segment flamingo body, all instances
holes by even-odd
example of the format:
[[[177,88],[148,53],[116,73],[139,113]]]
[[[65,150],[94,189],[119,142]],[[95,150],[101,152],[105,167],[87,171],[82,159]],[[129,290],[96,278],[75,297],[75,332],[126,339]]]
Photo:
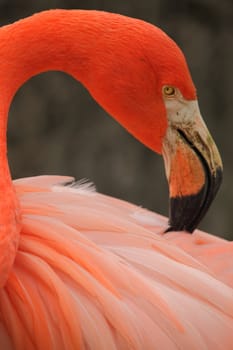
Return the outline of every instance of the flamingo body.
[[[191,349],[232,350],[233,318],[233,244],[197,230],[191,237],[186,231],[192,232],[206,212],[221,183],[222,164],[218,151],[200,115],[194,86],[183,54],[173,41],[157,28],[142,21],[96,11],[57,11],[44,12],[0,29],[0,265],[0,350],[67,350],[88,349],[92,350]],[[128,130],[151,149],[163,154],[171,197],[171,217],[169,230],[167,219],[126,202],[96,193],[92,187],[83,183],[73,183],[71,178],[55,176],[34,177],[12,181],[8,165],[6,136],[7,116],[11,101],[18,88],[33,75],[52,69],[66,71],[84,84],[96,100]],[[179,232],[163,233],[174,229]]]
[[[17,349],[159,349],[232,349],[233,313],[233,244],[199,231],[191,235],[183,233],[172,233],[165,235],[158,233],[166,228],[166,218],[123,201],[102,195],[85,185],[69,186],[62,185],[72,179],[64,177],[43,176],[17,180],[14,183],[22,208],[23,223],[18,251],[15,262],[6,284],[0,292],[0,313],[1,317],[0,338],[4,350]]]

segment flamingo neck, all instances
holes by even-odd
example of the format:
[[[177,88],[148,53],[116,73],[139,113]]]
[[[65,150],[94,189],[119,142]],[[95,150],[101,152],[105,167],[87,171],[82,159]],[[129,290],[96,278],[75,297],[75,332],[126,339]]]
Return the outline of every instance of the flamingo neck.
[[[40,73],[52,70],[63,71],[71,75],[85,85],[90,75],[90,59],[93,55],[95,48],[95,43],[101,31],[101,25],[98,29],[98,20],[94,29],[90,11],[76,11],[54,10],[52,11],[46,11],[0,28],[0,55],[1,59],[0,72],[0,193],[2,193],[1,182],[10,181],[10,175],[7,158],[7,144],[6,140],[8,116],[10,105],[14,96],[17,91],[28,79]]]
[[[39,14],[0,29],[0,55],[1,59],[0,72],[0,288],[5,284],[12,266],[17,250],[21,225],[19,204],[13,186],[9,169],[7,155],[7,141],[6,139],[8,114],[11,102],[15,94],[22,84],[35,75],[45,71],[52,70],[64,71],[74,76],[81,81],[85,72],[88,76],[88,68],[90,51],[94,44],[94,37],[90,22],[78,21],[72,21],[72,11],[64,15],[63,11],[53,11],[53,13],[49,11],[42,16]],[[56,17],[56,26],[54,23],[54,17]]]
[[[139,20],[119,15],[99,11],[75,10],[50,10],[32,16],[0,29],[0,54],[1,58],[0,77],[0,87],[4,86],[4,91],[0,91],[0,99],[9,106],[14,95],[21,85],[33,76],[46,71],[53,70],[64,71],[78,80],[85,86],[96,101],[127,130],[148,147],[161,154],[161,141],[165,134],[167,126],[164,104],[162,100],[160,81],[158,74],[152,67],[156,66],[146,55],[154,57],[154,61],[163,60],[164,55],[160,55],[160,41],[167,40],[168,44],[167,50],[173,50],[175,44],[157,28],[150,24]],[[6,130],[6,114],[0,122],[0,129]]]

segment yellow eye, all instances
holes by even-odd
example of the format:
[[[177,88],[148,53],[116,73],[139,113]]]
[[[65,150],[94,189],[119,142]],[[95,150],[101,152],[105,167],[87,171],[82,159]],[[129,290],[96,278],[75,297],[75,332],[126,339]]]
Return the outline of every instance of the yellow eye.
[[[176,91],[176,89],[174,87],[170,86],[164,86],[163,88],[163,92],[165,96],[171,97],[175,95]]]

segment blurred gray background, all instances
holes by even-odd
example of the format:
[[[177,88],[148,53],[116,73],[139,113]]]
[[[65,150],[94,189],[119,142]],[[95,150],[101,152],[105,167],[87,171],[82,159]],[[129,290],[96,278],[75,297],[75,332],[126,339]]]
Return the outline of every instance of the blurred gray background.
[[[98,191],[130,201],[165,215],[168,213],[168,194],[162,159],[139,143],[105,113],[91,98],[83,87],[66,74],[59,72],[49,72],[33,78],[18,91],[11,107],[9,123],[8,140],[10,164],[14,178],[43,174],[61,174],[90,179],[96,184]],[[4,25],[42,10],[56,8],[80,8],[105,10],[143,19],[159,26],[169,34],[179,45],[185,53],[198,93],[202,114],[217,144],[223,159],[224,167],[224,180],[220,193],[199,228],[233,240],[233,188],[232,184],[233,172],[233,147],[232,143],[233,113],[232,99],[233,95],[233,0],[142,0],[111,1],[107,0],[42,0],[38,1],[20,0],[0,0],[0,24]]]

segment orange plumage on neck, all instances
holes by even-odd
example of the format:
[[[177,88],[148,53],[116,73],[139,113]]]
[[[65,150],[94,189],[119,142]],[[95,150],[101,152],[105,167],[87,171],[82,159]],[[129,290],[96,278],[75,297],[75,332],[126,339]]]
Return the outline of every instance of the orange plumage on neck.
[[[186,99],[195,99],[195,90],[183,54],[174,42],[161,30],[146,22],[119,15],[96,11],[72,11],[58,10],[44,12],[4,28],[2,39],[4,49],[1,56],[7,56],[1,67],[0,77],[4,79],[9,92],[12,96],[22,84],[32,76],[47,70],[60,70],[66,72],[82,82],[97,101],[132,134],[149,147],[161,154],[162,141],[167,125],[166,115],[162,98],[162,87],[168,83],[179,87]],[[12,37],[14,44],[10,44]]]

